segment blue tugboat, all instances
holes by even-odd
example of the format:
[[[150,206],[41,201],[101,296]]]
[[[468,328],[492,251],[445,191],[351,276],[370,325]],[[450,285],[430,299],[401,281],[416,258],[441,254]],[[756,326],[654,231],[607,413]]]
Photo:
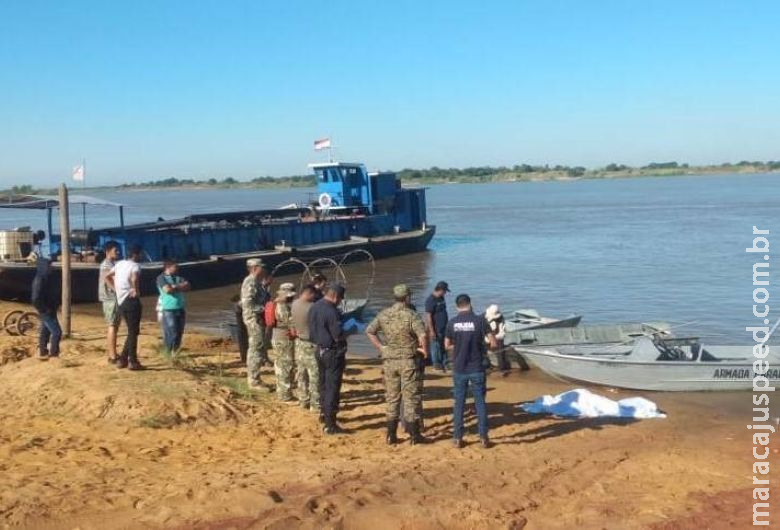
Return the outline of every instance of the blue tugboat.
[[[239,211],[192,215],[178,219],[131,225],[124,225],[122,206],[82,196],[71,196],[71,204],[98,204],[116,206],[120,212],[120,226],[101,229],[71,231],[71,247],[76,260],[72,264],[74,302],[96,302],[100,249],[108,240],[118,241],[125,253],[130,246],[137,244],[143,247],[148,261],[142,264],[142,290],[148,294],[155,292],[154,279],[161,271],[163,258],[173,258],[179,261],[181,273],[198,289],[215,287],[238,283],[246,273],[245,263],[248,258],[260,258],[272,267],[292,257],[307,261],[322,257],[339,257],[358,249],[368,250],[376,259],[424,251],[435,234],[435,227],[426,224],[426,197],[424,188],[404,188],[394,172],[368,173],[362,163],[325,162],[309,165],[317,177],[317,194],[308,204],[287,206],[272,210]],[[0,241],[8,239],[6,254],[0,254],[0,300],[27,300],[36,268],[27,258],[40,235],[0,230]],[[55,197],[28,196],[1,204],[0,208],[26,208],[48,210],[50,235],[52,231],[52,211],[59,206]],[[54,261],[54,274],[59,276],[60,235],[52,234],[48,245],[49,253]]]

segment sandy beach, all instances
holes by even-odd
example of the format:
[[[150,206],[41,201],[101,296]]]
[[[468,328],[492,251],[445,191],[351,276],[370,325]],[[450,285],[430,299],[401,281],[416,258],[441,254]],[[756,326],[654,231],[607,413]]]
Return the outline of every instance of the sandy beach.
[[[670,415],[667,419],[638,421],[570,420],[528,415],[516,408],[516,403],[572,388],[534,371],[490,378],[488,398],[494,448],[485,450],[477,444],[473,414],[469,415],[467,446],[459,451],[451,446],[450,378],[436,374],[426,375],[425,430],[433,443],[420,446],[383,444],[384,408],[379,360],[351,356],[346,373],[341,418],[348,435],[325,437],[314,414],[247,391],[235,345],[221,338],[188,332],[182,358],[175,363],[158,353],[158,328],[154,322],[143,323],[140,357],[149,369],[135,374],[107,365],[101,319],[80,313],[74,319],[74,338],[64,342],[62,359],[42,362],[34,357],[35,338],[0,335],[0,527],[17,528],[335,529],[628,528],[746,528],[750,523],[751,444],[744,418],[719,406],[717,395],[709,406],[670,394],[645,394]],[[597,389],[615,399],[633,394]],[[772,444],[772,460],[778,461],[778,443]],[[273,381],[272,371],[265,368],[264,380]],[[15,304],[1,303],[1,315]]]

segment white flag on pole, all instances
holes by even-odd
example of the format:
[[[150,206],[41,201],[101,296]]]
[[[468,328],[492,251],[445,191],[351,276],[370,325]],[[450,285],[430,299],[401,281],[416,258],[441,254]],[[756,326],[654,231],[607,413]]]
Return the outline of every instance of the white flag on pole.
[[[331,147],[331,139],[329,138],[322,138],[314,141],[314,150],[320,150],[327,149]]]
[[[73,167],[72,172],[72,177],[74,181],[84,182],[85,176],[85,168],[83,163]]]

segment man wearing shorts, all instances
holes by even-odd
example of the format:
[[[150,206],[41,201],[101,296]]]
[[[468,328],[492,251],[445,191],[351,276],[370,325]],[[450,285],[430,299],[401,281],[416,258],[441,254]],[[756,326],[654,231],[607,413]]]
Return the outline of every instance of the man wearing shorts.
[[[120,249],[119,244],[115,241],[109,241],[104,245],[105,258],[100,265],[98,291],[99,299],[102,305],[105,321],[108,326],[107,337],[107,343],[108,359],[109,363],[116,363],[117,339],[117,335],[120,319],[115,289],[111,278],[107,278],[108,274],[112,271],[117,261],[120,257]]]

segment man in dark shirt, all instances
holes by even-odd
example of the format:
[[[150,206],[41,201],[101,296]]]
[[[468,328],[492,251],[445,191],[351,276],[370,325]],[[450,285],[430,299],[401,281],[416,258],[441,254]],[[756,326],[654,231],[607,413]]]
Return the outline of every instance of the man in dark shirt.
[[[336,434],[342,431],[335,420],[339,407],[341,386],[345,367],[345,359],[347,344],[342,331],[341,316],[338,308],[344,297],[345,290],[343,286],[337,284],[328,287],[323,298],[311,306],[308,319],[310,340],[316,345],[317,359],[319,370],[319,385],[321,404],[321,419],[324,424],[324,433],[329,434]]]
[[[264,274],[259,282],[258,295],[258,300],[262,307],[274,299],[272,291],[272,286],[274,279],[272,272],[265,266],[263,266]],[[274,364],[270,359],[268,355],[268,350],[271,340],[272,329],[267,327],[264,329],[265,337],[259,353],[261,365],[273,368]]]
[[[321,273],[316,273],[312,278],[312,285],[314,286],[315,290],[314,302],[316,303],[324,297],[325,291],[327,284],[327,279],[325,275]]]
[[[441,371],[446,371],[447,355],[444,345],[444,340],[448,319],[445,296],[449,289],[448,284],[443,281],[439,281],[436,285],[432,293],[427,299],[425,303],[425,321],[429,336],[429,349],[431,354],[429,357],[434,367]]]
[[[60,305],[61,297],[57,283],[51,279],[51,265],[49,260],[45,258],[39,258],[37,262],[37,270],[32,286],[31,302],[37,311],[41,324],[39,332],[39,359],[59,358],[59,344],[62,337],[62,331],[57,318],[57,311]]]
[[[445,335],[445,348],[452,349],[453,359],[454,403],[453,416],[453,437],[455,448],[463,448],[463,422],[466,394],[470,387],[475,402],[478,419],[479,436],[483,447],[489,448],[487,408],[485,399],[486,393],[486,375],[485,371],[486,337],[491,347],[496,347],[496,341],[484,316],[475,314],[472,309],[470,297],[466,294],[460,294],[456,299],[458,314],[448,322]]]

